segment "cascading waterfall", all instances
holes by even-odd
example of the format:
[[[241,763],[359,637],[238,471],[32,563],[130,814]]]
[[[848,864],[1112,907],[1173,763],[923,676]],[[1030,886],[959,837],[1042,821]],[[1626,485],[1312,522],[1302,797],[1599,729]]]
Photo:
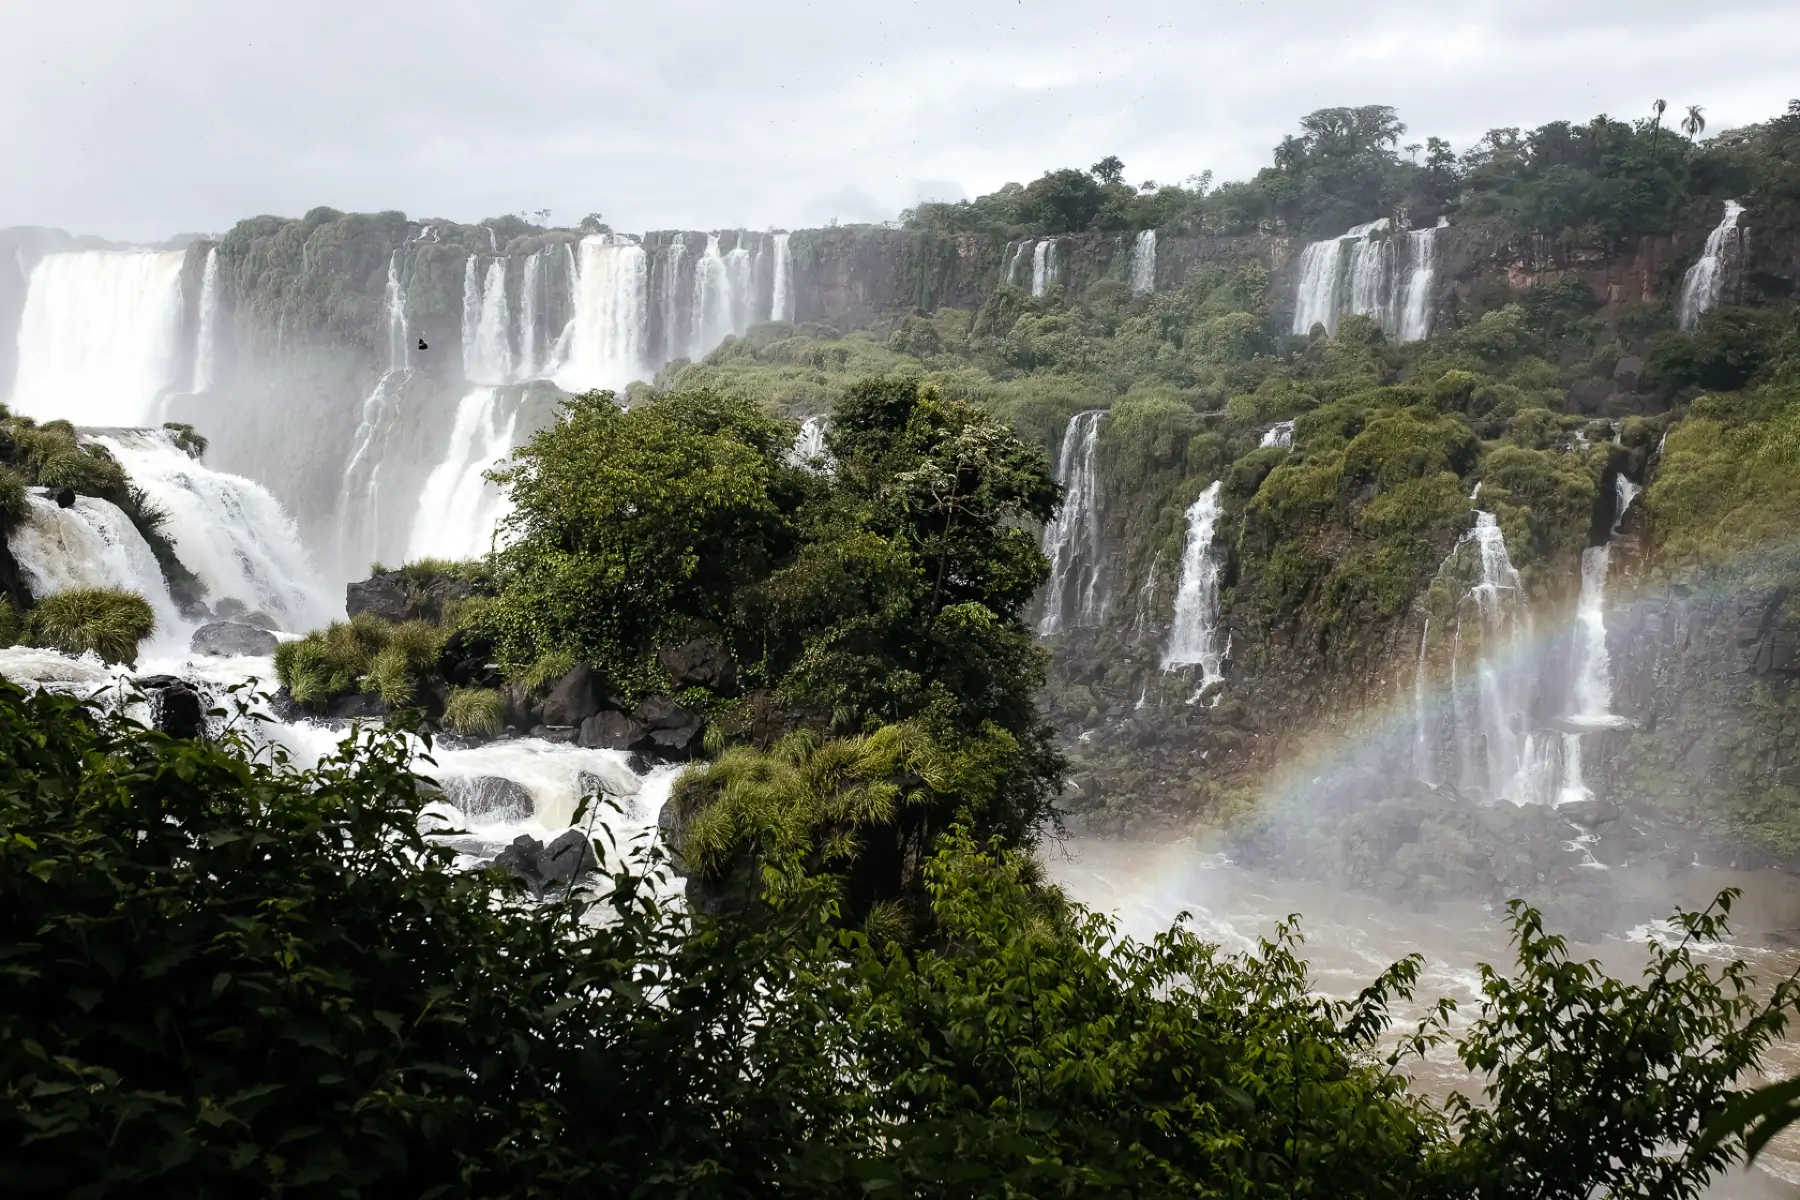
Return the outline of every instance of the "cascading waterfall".
[[[192,390],[197,393],[209,391],[215,379],[218,314],[218,248],[209,247],[203,271],[195,351]]]
[[[1700,258],[1685,274],[1678,302],[1678,319],[1681,330],[1692,330],[1703,313],[1717,307],[1722,298],[1728,266],[1741,265],[1746,231],[1739,228],[1739,220],[1746,209],[1737,200],[1726,200],[1722,221],[1709,235]]]
[[[774,256],[770,321],[791,322],[795,320],[795,308],[793,286],[793,269],[789,233],[783,232],[772,235]]]
[[[1575,708],[1570,717],[1584,726],[1600,726],[1612,722],[1611,707],[1610,665],[1604,617],[1606,583],[1610,564],[1610,545],[1585,548],[1581,557],[1581,580],[1576,613],[1576,645],[1573,696]]]
[[[689,343],[683,338],[679,283],[686,250],[684,234],[676,233],[663,251],[659,305],[663,357],[670,360],[680,356],[682,348]]]
[[[373,562],[379,555],[379,494],[381,457],[370,453],[379,436],[385,434],[397,419],[399,387],[409,373],[411,349],[406,318],[406,296],[401,277],[400,250],[391,252],[384,293],[387,322],[388,366],[365,401],[352,441],[352,453],[346,465],[340,492],[338,534],[341,549],[348,551],[355,545]]]
[[[754,314],[760,245],[755,253],[745,245],[744,238],[740,233],[737,243],[725,257],[727,296],[725,305],[729,318],[728,335],[740,335],[757,319]]]
[[[1277,423],[1264,433],[1259,442],[1259,447],[1264,448],[1273,447],[1288,448],[1292,446],[1296,421],[1290,419]]]
[[[516,407],[504,412],[502,388],[481,386],[466,393],[456,412],[445,458],[435,467],[424,485],[407,549],[409,562],[428,557],[456,559],[475,558],[489,551],[492,535],[507,511],[507,496],[484,477],[485,472],[512,451],[518,414]]]
[[[153,506],[168,516],[162,530],[182,563],[201,579],[211,603],[230,597],[268,615],[286,630],[306,630],[322,624],[340,610],[315,573],[294,524],[267,489],[247,478],[215,471],[176,447],[169,435],[160,430],[96,435],[91,440],[109,451]]]
[[[1202,681],[1196,694],[1222,679],[1223,664],[1228,648],[1219,647],[1217,626],[1221,565],[1215,553],[1214,535],[1221,508],[1222,481],[1214,481],[1187,510],[1187,532],[1170,633],[1162,659],[1163,670],[1198,664],[1202,670]]]
[[[633,240],[615,235],[594,235],[581,241],[567,359],[555,382],[566,391],[577,392],[600,388],[622,390],[628,383],[649,373],[647,360],[649,328],[648,258],[642,246]]]
[[[17,372],[11,400],[13,411],[42,420],[64,418],[78,425],[134,426],[156,419],[158,399],[183,375],[181,331],[183,252],[93,250],[45,255],[31,271],[17,341]]]
[[[517,342],[518,352],[518,374],[525,379],[536,378],[543,367],[540,326],[542,306],[543,277],[542,273],[543,253],[527,256],[524,265],[519,310]]]
[[[1071,626],[1097,624],[1105,613],[1100,588],[1101,548],[1097,506],[1098,492],[1095,461],[1099,427],[1106,414],[1104,410],[1091,410],[1076,414],[1066,426],[1059,455],[1057,478],[1065,487],[1064,505],[1044,529],[1043,549],[1052,566],[1038,631],[1041,636],[1052,636]]]
[[[1055,251],[1056,247],[1055,239],[1046,238],[1038,240],[1032,249],[1031,296],[1041,298],[1055,279],[1056,272]]]
[[[1146,229],[1138,234],[1135,240],[1130,261],[1130,288],[1136,294],[1154,293],[1156,280],[1156,230]]]
[[[825,434],[828,422],[825,418],[813,416],[804,420],[788,456],[788,461],[798,466],[831,472],[831,460],[825,441]]]
[[[7,539],[33,597],[39,599],[75,588],[121,588],[143,595],[156,614],[153,643],[185,649],[184,624],[153,552],[124,513],[108,500],[79,496],[68,509],[45,497],[31,494],[29,516]]]
[[[1021,270],[1025,260],[1027,250],[1033,243],[1029,240],[1009,242],[1003,257],[999,283],[1016,287],[1020,281]]]
[[[1641,493],[1642,487],[1621,473],[1615,477],[1614,501],[1615,515],[1611,531],[1615,534],[1620,532],[1627,511]]]
[[[1400,300],[1397,326],[1398,340],[1405,342],[1425,340],[1431,332],[1436,270],[1436,243],[1438,234],[1444,223],[1436,227],[1410,231],[1407,236],[1409,268],[1405,287]]]
[[[1341,237],[1310,243],[1301,253],[1292,333],[1304,336],[1317,324],[1334,337],[1343,315],[1373,315],[1387,335],[1401,341],[1421,340],[1430,334],[1437,264],[1436,241],[1442,222],[1437,228],[1409,231],[1403,241],[1391,236],[1391,222],[1385,218],[1354,227]],[[1405,284],[1401,285],[1400,246],[1404,246]]]
[[[730,333],[729,313],[730,309],[729,277],[717,234],[709,234],[705,247],[695,266],[690,324],[691,336],[687,357],[691,360],[699,360]]]
[[[483,276],[479,274],[476,257],[471,255],[465,263],[463,310],[463,361],[465,378],[473,383],[496,384],[508,382],[513,377],[513,364],[509,330],[510,318],[506,284],[506,260],[494,258]]]

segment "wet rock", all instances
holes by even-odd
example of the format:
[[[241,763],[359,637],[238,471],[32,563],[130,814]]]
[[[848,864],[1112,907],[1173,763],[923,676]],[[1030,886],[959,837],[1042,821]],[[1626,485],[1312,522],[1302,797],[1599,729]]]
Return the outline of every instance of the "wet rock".
[[[599,678],[587,664],[577,664],[553,685],[541,706],[541,720],[544,725],[579,727],[585,720],[599,712],[602,706],[602,690]]]
[[[199,739],[204,737],[207,704],[204,695],[188,681],[169,675],[144,676],[136,681],[149,702],[151,726],[173,738]]]
[[[556,888],[563,888],[598,869],[598,862],[591,843],[580,831],[570,829],[546,845],[530,835],[521,835],[495,858],[494,865],[522,880],[540,897]]]
[[[283,685],[269,699],[269,711],[276,720],[286,723],[293,723],[304,719],[310,715],[300,703],[294,699],[287,688]]]
[[[607,710],[593,715],[582,722],[576,742],[583,747],[619,750],[634,750],[644,742],[648,732],[642,724],[623,713]]]
[[[333,719],[350,720],[374,720],[384,718],[390,711],[389,707],[376,693],[356,693],[332,700],[327,707],[327,715]]]
[[[65,509],[73,507],[77,497],[75,491],[69,487],[64,487],[55,492],[55,501],[59,507]]]
[[[533,798],[525,787],[513,780],[495,776],[449,777],[442,782],[444,796],[469,819],[491,822],[523,820],[529,818],[534,810]]]
[[[464,687],[497,687],[502,684],[502,678],[495,664],[490,661],[490,649],[466,629],[456,629],[445,640],[439,656],[439,662],[445,676],[454,685]]]
[[[558,744],[570,744],[575,743],[578,731],[576,726],[541,724],[531,728],[530,736]]]
[[[253,626],[229,621],[216,621],[197,628],[190,641],[190,650],[195,653],[223,657],[246,656],[266,656],[274,654],[278,641],[271,633]]]
[[[735,664],[729,651],[718,641],[702,638],[664,649],[658,655],[659,662],[678,686],[701,686],[717,693],[729,692],[735,686]]]

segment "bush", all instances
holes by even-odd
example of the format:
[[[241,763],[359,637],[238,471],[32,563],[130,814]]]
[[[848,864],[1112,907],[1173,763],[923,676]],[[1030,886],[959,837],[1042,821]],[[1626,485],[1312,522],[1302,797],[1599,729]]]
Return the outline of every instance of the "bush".
[[[29,613],[26,633],[32,644],[74,655],[92,652],[108,663],[135,664],[139,643],[155,630],[155,615],[148,602],[138,593],[112,588],[73,588],[41,599]]]
[[[493,737],[504,730],[507,707],[505,699],[499,690],[488,688],[456,688],[450,692],[445,704],[444,724],[456,732],[470,736]]]
[[[46,459],[38,471],[38,485],[52,488],[70,488],[83,495],[112,498],[123,494],[129,486],[124,472],[112,458],[89,452],[84,448],[57,453]]]
[[[31,507],[24,480],[11,468],[0,464],[0,539],[5,537],[24,525],[30,517]]]
[[[304,638],[279,644],[274,658],[279,680],[297,702],[315,709],[337,698],[357,692],[379,653],[387,646],[393,628],[387,621],[368,613],[361,613],[347,622],[332,622],[325,630],[308,633]]]

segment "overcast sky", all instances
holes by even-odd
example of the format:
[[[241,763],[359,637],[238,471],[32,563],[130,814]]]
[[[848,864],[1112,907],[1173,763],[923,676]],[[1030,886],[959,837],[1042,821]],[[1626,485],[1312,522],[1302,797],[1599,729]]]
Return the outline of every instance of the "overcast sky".
[[[550,0],[510,5],[459,0],[0,0],[0,226],[37,223],[129,240],[222,230],[249,214],[296,215],[316,205],[466,220],[544,206],[563,224],[596,210],[618,229],[798,226],[889,218],[919,198],[960,198],[1117,153],[1131,182],[1177,180],[1209,168],[1219,181],[1251,174],[1302,114],[1325,105],[1395,104],[1415,140],[1444,135],[1461,150],[1490,126],[1647,113],[1653,99],[1704,104],[1712,130],[1770,117],[1800,92],[1797,0],[1345,0],[1152,0],[1110,6],[1090,0],[957,0],[724,3],[713,0]]]

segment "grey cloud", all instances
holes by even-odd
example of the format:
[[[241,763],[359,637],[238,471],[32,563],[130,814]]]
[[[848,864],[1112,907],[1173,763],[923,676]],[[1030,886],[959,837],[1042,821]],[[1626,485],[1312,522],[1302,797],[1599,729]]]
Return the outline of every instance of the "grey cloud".
[[[551,0],[520,9],[456,0],[428,4],[327,0],[301,5],[254,0],[63,0],[53,5],[7,5],[0,22],[0,158],[12,168],[0,190],[0,224],[45,223],[122,237],[157,238],[179,229],[220,229],[253,212],[297,213],[318,204],[468,219],[548,205],[564,220],[598,209],[618,228],[796,225],[828,217],[878,220],[930,195],[967,195],[1116,152],[1134,179],[1176,180],[1209,167],[1220,180],[1251,174],[1303,113],[1326,104],[1394,103],[1417,137],[1435,133],[1465,147],[1490,126],[1645,113],[1652,98],[1706,105],[1714,129],[1772,115],[1795,92],[1790,58],[1792,0],[1732,0],[1705,9],[1672,0],[1450,0],[1446,3],[1143,3],[1106,9],[1066,0],[823,6],[789,0],[746,6],[699,0],[632,5]]]

